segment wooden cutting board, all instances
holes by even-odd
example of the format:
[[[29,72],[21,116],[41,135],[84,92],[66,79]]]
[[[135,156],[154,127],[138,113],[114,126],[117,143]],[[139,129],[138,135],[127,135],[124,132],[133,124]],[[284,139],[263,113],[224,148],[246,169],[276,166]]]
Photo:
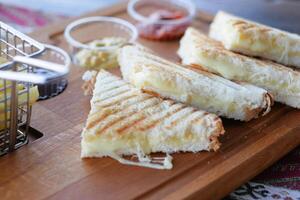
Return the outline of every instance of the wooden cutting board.
[[[82,83],[81,78],[83,71],[77,68],[72,68],[69,78],[68,88],[60,95],[49,100],[39,102],[33,106],[32,126],[44,133],[43,137],[13,153],[0,158],[0,189],[1,199],[99,199],[173,199],[191,198],[198,199],[218,199],[223,197],[245,182],[249,180],[300,144],[300,111],[278,104],[274,106],[271,113],[264,117],[245,123],[223,119],[226,133],[221,139],[223,144],[220,150],[215,153],[206,152],[196,153],[179,153],[174,155],[174,169],[162,171],[138,167],[121,165],[116,161],[108,158],[80,160],[80,134],[90,108],[89,103],[90,97],[84,97],[81,88]],[[71,21],[68,20],[34,32],[32,36],[39,40],[57,45],[67,49],[66,43],[63,37],[64,27]],[[175,53],[178,47],[178,41],[170,42],[151,42],[140,39],[141,43],[151,48],[164,57],[177,62],[180,61]],[[116,6],[91,13],[85,16],[100,15],[109,15],[131,20],[126,13],[126,2]],[[211,16],[199,12],[193,25],[202,31],[207,31]],[[120,74],[117,69],[113,73]]]

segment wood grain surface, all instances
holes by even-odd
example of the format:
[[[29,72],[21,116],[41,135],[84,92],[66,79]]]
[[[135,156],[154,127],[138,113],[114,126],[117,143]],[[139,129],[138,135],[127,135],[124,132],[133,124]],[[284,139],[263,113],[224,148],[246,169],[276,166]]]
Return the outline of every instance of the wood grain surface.
[[[300,144],[300,111],[278,104],[274,106],[271,113],[261,118],[245,123],[223,119],[226,132],[221,139],[223,144],[220,150],[215,153],[206,152],[196,153],[182,153],[174,154],[174,169],[162,171],[138,167],[122,165],[116,161],[109,158],[93,159],[80,159],[80,134],[90,108],[89,101],[91,97],[84,97],[81,88],[82,83],[81,78],[83,70],[73,67],[69,76],[69,84],[66,90],[60,95],[49,100],[39,102],[33,106],[32,126],[43,133],[43,137],[24,147],[15,152],[0,158],[0,199],[116,199],[130,199],[134,198],[143,199],[220,199],[245,182],[249,180]],[[71,20],[67,20],[35,32],[31,35],[39,40],[60,46],[68,50],[67,45],[63,37],[64,28]],[[141,43],[151,48],[164,57],[176,62],[180,61],[175,53],[178,47],[178,41],[158,43],[140,40]],[[117,16],[131,21],[126,12],[126,3],[91,13],[85,16],[104,15]],[[192,25],[206,32],[210,21],[212,17],[199,12]],[[114,70],[114,74],[120,74],[119,70]],[[97,34],[97,32],[90,32],[86,34]]]

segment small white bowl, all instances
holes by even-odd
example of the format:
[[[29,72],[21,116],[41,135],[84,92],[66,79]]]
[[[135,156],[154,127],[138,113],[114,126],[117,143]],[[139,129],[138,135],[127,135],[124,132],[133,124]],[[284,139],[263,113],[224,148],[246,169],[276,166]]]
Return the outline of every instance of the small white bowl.
[[[88,43],[96,40],[100,40],[104,38],[111,37],[116,37],[123,38],[129,43],[134,43],[138,36],[138,32],[135,26],[130,23],[129,22],[119,18],[102,16],[96,16],[94,17],[83,18],[70,23],[66,28],[64,34],[65,38],[69,44],[72,52],[72,59],[75,64],[79,64],[76,60],[76,54],[80,51],[85,49],[87,50],[103,52],[107,52],[116,50],[120,46],[91,47]]]

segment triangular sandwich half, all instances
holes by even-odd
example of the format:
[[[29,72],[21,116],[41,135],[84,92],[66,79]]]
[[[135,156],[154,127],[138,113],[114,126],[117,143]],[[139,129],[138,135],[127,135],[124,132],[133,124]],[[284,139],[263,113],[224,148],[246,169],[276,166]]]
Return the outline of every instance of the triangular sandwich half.
[[[82,149],[81,153],[82,157],[99,157],[108,156],[113,158],[124,164],[136,165],[161,169],[168,169],[172,168],[172,163],[168,154],[182,151],[185,152],[196,152],[204,150],[217,150],[220,145],[218,138],[224,131],[220,118],[213,114],[208,113],[186,105],[169,100],[165,100],[142,92],[121,79],[103,70],[98,73],[91,103],[91,110],[87,120],[86,125],[82,133]],[[147,156],[154,152],[162,152],[167,153],[166,157],[160,160]],[[122,155],[136,155],[139,161],[137,162],[126,160]]]
[[[272,98],[265,90],[249,84],[239,84],[210,73],[198,70],[193,70],[171,62],[150,53],[136,46],[129,45],[122,48],[118,58],[124,79],[130,82],[137,87],[147,92],[179,101],[196,107],[203,110],[230,118],[247,121],[269,112],[272,104]]]

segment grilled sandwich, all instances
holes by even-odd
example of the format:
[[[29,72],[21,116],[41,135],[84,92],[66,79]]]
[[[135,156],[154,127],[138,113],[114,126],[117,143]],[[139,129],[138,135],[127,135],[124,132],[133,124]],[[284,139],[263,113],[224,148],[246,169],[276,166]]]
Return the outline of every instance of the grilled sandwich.
[[[265,89],[273,95],[276,102],[277,101],[296,108],[300,108],[300,72],[276,63],[269,61],[252,58],[235,53],[225,49],[221,43],[206,36],[193,28],[188,28],[180,42],[180,46],[178,53],[182,60],[183,64],[188,65],[220,75],[228,79],[238,81],[242,81],[250,83]]]
[[[290,33],[270,27],[240,18],[221,11],[217,13],[217,14],[210,28],[209,36],[213,38],[222,42],[226,49],[242,53],[247,55],[260,57],[264,58],[269,59],[282,64],[291,66],[300,67],[300,35]]]
[[[148,52],[142,50],[135,46],[126,46],[121,49],[118,59],[123,77],[137,87],[147,92],[182,102],[196,107],[222,116],[239,120],[246,121],[264,114],[268,113],[272,104],[272,97],[265,90],[249,84],[238,84],[213,74],[198,70],[191,70],[163,59]]]
[[[82,135],[82,149],[81,153],[82,157],[99,157],[108,156],[113,158],[124,164],[135,165],[160,169],[168,169],[172,168],[171,156],[168,154],[181,151],[196,152],[204,150],[217,150],[220,145],[218,138],[224,131],[222,124],[221,119],[215,115],[169,100],[165,100],[142,92],[123,80],[103,70],[98,73],[91,101],[91,109],[84,129]],[[154,152],[162,152],[167,153],[167,156],[161,159],[147,156]],[[137,155],[138,162],[123,158],[123,155]]]

